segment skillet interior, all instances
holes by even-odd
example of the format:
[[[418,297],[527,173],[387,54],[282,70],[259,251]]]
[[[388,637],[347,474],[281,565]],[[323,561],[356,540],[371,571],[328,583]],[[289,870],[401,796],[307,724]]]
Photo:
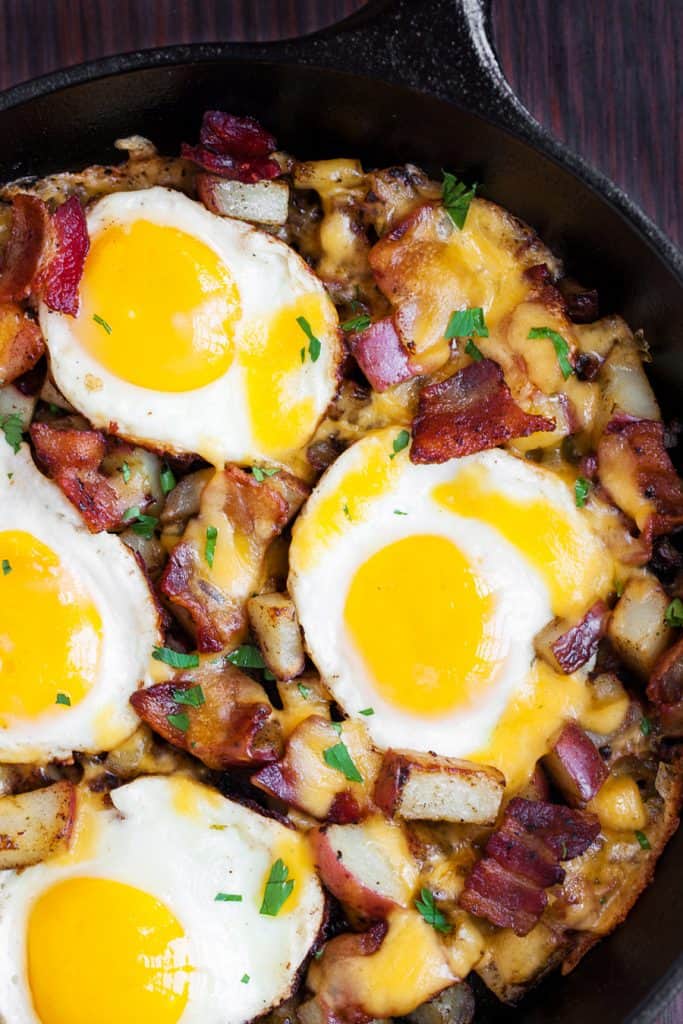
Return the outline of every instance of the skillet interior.
[[[145,57],[110,59],[100,67],[118,73],[91,81],[78,70],[73,80],[84,81],[41,95],[44,88],[70,82],[69,72],[14,94],[28,96],[22,104],[0,108],[0,180],[117,159],[111,143],[117,137],[137,132],[152,137],[162,152],[176,152],[182,139],[194,138],[202,110],[212,106],[255,115],[276,133],[281,146],[304,158],[338,155],[359,156],[367,165],[414,161],[435,172],[442,166],[466,171],[483,184],[483,192],[530,222],[585,283],[599,287],[603,301],[602,313],[619,309],[634,328],[643,327],[655,353],[654,382],[669,417],[676,411],[673,399],[683,388],[683,288],[676,274],[641,235],[605,199],[556,163],[492,124],[447,103],[401,87],[338,72],[265,61],[224,61],[215,58],[217,48],[206,47],[165,56],[168,65],[126,72],[127,66],[143,64]],[[479,1001],[478,1021],[571,1024],[631,1020],[654,1020],[662,1002],[673,995],[675,965],[682,947],[683,896],[678,867],[683,857],[683,833],[678,832],[659,862],[656,884],[643,895],[629,916],[628,924],[598,946],[567,979],[550,979],[515,1012],[483,997]],[[176,63],[184,54],[201,60]]]

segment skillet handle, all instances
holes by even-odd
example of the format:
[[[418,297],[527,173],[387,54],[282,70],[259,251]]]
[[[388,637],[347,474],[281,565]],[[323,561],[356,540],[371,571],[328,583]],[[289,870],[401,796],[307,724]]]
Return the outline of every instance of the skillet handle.
[[[453,101],[470,111],[526,137],[537,137],[540,126],[517,98],[504,77],[490,40],[491,0],[371,0],[366,6],[342,22],[309,37],[267,46],[273,56],[282,50],[282,56],[301,63],[322,65],[338,70],[373,76],[425,91],[444,99]]]

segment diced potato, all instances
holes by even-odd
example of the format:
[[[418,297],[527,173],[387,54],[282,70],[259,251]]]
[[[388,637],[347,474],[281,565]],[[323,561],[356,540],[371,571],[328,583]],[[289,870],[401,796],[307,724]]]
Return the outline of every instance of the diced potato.
[[[251,183],[223,179],[209,174],[201,174],[197,176],[198,192],[205,206],[214,213],[250,222],[275,226],[284,224],[287,220],[289,199],[289,187],[286,182],[278,180],[267,180]]]
[[[46,788],[0,798],[0,869],[21,868],[35,864],[67,848],[73,826],[76,807],[76,790],[73,784],[67,781],[60,781]]]
[[[631,832],[644,829],[648,821],[647,813],[636,782],[628,774],[609,778],[588,805],[588,808],[598,815],[602,826],[617,831],[626,831]]]
[[[24,430],[28,428],[33,416],[37,400],[35,396],[26,396],[13,385],[10,384],[4,387],[0,387],[0,420],[4,420],[8,416],[15,414],[19,416]]]
[[[569,722],[563,727],[550,752],[544,759],[544,765],[567,801],[574,806],[581,807],[599,791],[607,776],[607,769],[596,747],[584,731],[575,722]]]
[[[608,636],[619,656],[629,668],[644,678],[649,675],[656,661],[672,641],[672,630],[666,625],[665,615],[670,600],[655,576],[643,575],[630,578],[626,585],[623,593],[612,613],[608,628]]]
[[[660,420],[661,416],[658,404],[644,370],[639,350],[634,339],[620,339],[612,348],[603,364],[598,378],[601,386],[600,406],[594,426],[594,437],[600,436],[608,422],[616,412],[626,413],[638,419]]]
[[[461,982],[443,991],[433,999],[425,1003],[406,1018],[409,1024],[469,1024],[474,1019],[475,1005],[474,995],[467,984]]]
[[[495,768],[457,759],[408,751],[389,750],[385,754],[375,789],[375,801],[388,815],[417,820],[432,820],[486,824],[493,822],[497,816],[505,786],[504,776]]]
[[[301,674],[305,666],[305,655],[301,633],[294,604],[290,597],[283,593],[272,593],[255,596],[246,603],[251,627],[255,635],[267,666],[278,679],[289,680]]]

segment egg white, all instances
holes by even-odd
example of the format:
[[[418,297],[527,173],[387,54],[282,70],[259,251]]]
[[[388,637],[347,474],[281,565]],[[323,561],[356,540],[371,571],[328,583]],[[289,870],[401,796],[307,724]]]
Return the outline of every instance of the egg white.
[[[6,728],[0,728],[0,760],[11,763],[44,761],[70,757],[73,751],[95,752],[117,746],[133,732],[140,722],[129,704],[130,695],[139,687],[152,683],[148,668],[153,645],[161,643],[159,615],[147,583],[132,552],[116,536],[105,533],[91,534],[70,502],[33,464],[28,445],[22,444],[16,455],[0,436],[0,531],[25,531],[52,550],[73,576],[77,577],[99,612],[102,624],[101,647],[95,683],[80,702],[70,707],[60,706],[33,719],[16,720]],[[41,622],[35,621],[35,643],[41,645]],[[54,684],[55,694],[61,689],[58,678]]]
[[[438,503],[431,494],[436,485],[454,481],[473,464],[483,467],[498,492],[525,502],[543,498],[564,517],[583,530],[568,488],[559,478],[501,450],[493,450],[437,465],[412,465],[405,451],[396,457],[397,471],[389,488],[370,499],[358,521],[348,519],[309,556],[299,547],[299,534],[316,515],[321,503],[338,493],[340,505],[344,500],[344,478],[351,469],[362,469],[379,438],[389,455],[396,428],[358,441],[337,460],[319,482],[294,529],[290,557],[289,589],[294,599],[310,655],[339,703],[350,716],[372,706],[374,713],[363,720],[374,742],[381,747],[401,747],[465,758],[485,745],[513,695],[528,685],[529,670],[534,660],[534,636],[554,617],[546,582],[520,551],[489,524],[454,514]],[[494,600],[485,656],[491,667],[492,683],[469,708],[463,705],[437,716],[418,716],[388,703],[379,693],[345,623],[344,610],[351,583],[358,569],[376,552],[398,540],[416,534],[431,534],[451,540],[465,555],[483,589]]]
[[[215,252],[227,266],[240,294],[241,316],[235,327],[235,358],[226,373],[205,386],[184,392],[156,391],[125,382],[110,372],[86,351],[75,336],[72,317],[40,307],[40,323],[49,350],[51,370],[57,385],[66,398],[96,426],[105,429],[114,421],[121,436],[177,452],[195,452],[216,465],[279,460],[279,454],[264,450],[254,436],[245,389],[245,372],[238,359],[241,327],[256,320],[266,322],[280,310],[306,295],[316,295],[336,325],[336,311],[323,286],[304,260],[282,241],[241,221],[216,215],[178,191],[157,187],[138,191],[114,193],[99,200],[87,212],[88,233],[92,240],[109,225],[129,225],[139,220],[176,228],[198,239]],[[341,350],[336,329],[320,336],[322,347],[317,361],[306,358],[288,383],[298,398],[313,401],[310,436],[335,393]],[[302,332],[302,346],[308,344]]]
[[[185,778],[147,777],[112,791],[113,810],[89,811],[98,815],[95,848],[86,859],[63,856],[19,872],[7,871],[0,875],[0,1019],[14,1024],[41,1024],[33,1007],[25,966],[24,940],[31,904],[48,888],[70,877],[103,878],[133,886],[161,901],[177,919],[185,934],[191,966],[188,1000],[178,1024],[244,1024],[288,996],[297,979],[298,970],[317,937],[323,921],[324,897],[315,872],[297,879],[298,903],[292,910],[270,917],[259,914],[264,882],[280,841],[293,833],[285,826]],[[243,902],[216,902],[216,893],[226,891],[243,895]],[[191,813],[179,810],[179,798],[184,801],[183,787],[192,787]],[[83,970],[88,971],[88,948],[83,948]],[[249,984],[241,983],[242,976],[249,975]]]

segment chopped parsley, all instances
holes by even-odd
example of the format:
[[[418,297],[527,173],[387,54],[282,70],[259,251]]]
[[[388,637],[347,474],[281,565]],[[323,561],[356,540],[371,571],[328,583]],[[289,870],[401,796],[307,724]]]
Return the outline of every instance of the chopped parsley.
[[[188,731],[190,724],[189,716],[186,713],[183,712],[175,714],[171,714],[166,717],[169,724],[183,733]]]
[[[121,469],[122,477],[125,484],[128,484],[131,478],[131,472],[129,464],[125,460],[122,464]]]
[[[560,369],[565,380],[573,373],[573,368],[569,358],[569,346],[565,339],[559,333],[552,329],[547,327],[535,327],[530,330],[527,338],[531,340],[540,339],[547,339],[551,341],[555,350],[557,356]]]
[[[22,442],[23,430],[23,426],[21,418],[17,413],[12,413],[0,420],[0,428],[3,432],[7,442],[16,455]]]
[[[215,895],[214,900],[216,902],[242,902],[243,898],[242,895],[230,893],[219,892]]]
[[[461,337],[473,338],[473,336],[484,337],[489,337],[489,330],[485,323],[483,310],[480,306],[452,311],[445,334],[446,341]]]
[[[198,708],[205,703],[205,697],[201,685],[194,685],[186,689],[177,689],[173,690],[172,697],[176,704],[184,705]]]
[[[57,692],[55,703],[58,705],[71,706],[71,700],[68,694],[61,692]]]
[[[431,925],[434,929],[444,934],[448,933],[452,930],[446,919],[437,906],[433,893],[425,887],[422,887],[419,899],[415,903],[416,908],[427,923]]]
[[[240,980],[242,984],[248,984],[250,980],[250,976],[249,975],[245,973]]]
[[[618,579],[614,579],[614,589],[617,597],[621,597],[624,591],[624,583]]]
[[[477,188],[476,184],[469,188],[453,174],[444,171],[442,185],[442,202],[450,218],[458,229],[463,229],[471,202],[475,195]]]
[[[683,627],[683,601],[677,597],[671,601],[666,610],[665,617],[666,624],[672,627]]]
[[[154,646],[152,657],[155,659],[174,668],[194,668],[199,666],[199,657],[197,653],[189,654],[179,652],[167,647],[162,647]]]
[[[652,730],[652,725],[650,719],[645,716],[643,716],[640,721],[640,728],[641,732],[645,737],[649,736]]]
[[[359,714],[360,714],[367,717],[371,716],[375,714],[374,710],[371,706],[367,708],[359,710]]]
[[[296,318],[297,323],[308,339],[309,343],[308,350],[311,361],[315,363],[318,359],[320,355],[322,346],[320,341],[314,334],[308,321],[305,317],[301,316]],[[305,349],[302,349],[302,363],[305,358]]]
[[[284,904],[291,894],[295,883],[288,878],[289,869],[279,857],[272,866],[265,887],[263,899],[260,909],[260,914],[273,917],[277,915]]]
[[[641,830],[636,830],[634,834],[642,850],[651,850],[651,845],[647,836]]]
[[[345,321],[341,325],[341,327],[344,332],[355,332],[364,330],[371,325],[371,320],[369,316],[362,314]]]
[[[340,736],[342,731],[342,723],[338,722],[330,722],[330,726],[337,735]]]
[[[575,491],[575,503],[577,508],[583,508],[586,504],[591,487],[591,482],[587,479],[579,476],[575,482],[574,493]]]
[[[347,519],[351,520],[352,519],[349,508],[348,503],[345,503],[343,507],[343,512]]]
[[[409,514],[408,513],[402,510],[398,509],[394,509],[392,514],[399,516],[406,516]]]
[[[311,697],[312,690],[303,683],[298,683],[298,690],[301,695],[303,699],[307,700]]]
[[[168,495],[175,487],[177,482],[174,474],[172,470],[169,466],[165,465],[162,470],[160,476],[160,481],[163,494]]]
[[[215,551],[218,533],[218,529],[214,526],[208,526],[206,529],[205,554],[205,559],[209,567],[213,567]]]
[[[484,357],[483,354],[471,338],[467,342],[465,348],[465,353],[476,362],[482,361]]]
[[[93,321],[103,328],[108,335],[112,335],[112,328],[110,324],[102,317],[97,314],[93,314]]]
[[[158,523],[157,517],[141,513],[139,506],[133,506],[125,511],[122,517],[123,522],[130,523],[133,531],[138,535],[150,540]]]
[[[362,783],[363,779],[352,759],[345,744],[341,742],[323,751],[323,758],[326,764],[342,774],[350,781]]]
[[[244,668],[261,669],[265,668],[265,663],[258,647],[248,644],[242,644],[226,656],[226,660],[237,667]]]
[[[277,468],[264,468],[256,466],[252,466],[251,471],[254,478],[259,483],[263,482],[266,477],[271,477],[276,475],[281,471]]]
[[[393,452],[390,456],[392,459],[409,445],[410,439],[410,434],[408,430],[402,429],[393,440]]]
[[[2,566],[2,571],[3,575],[7,575],[12,571],[12,567],[8,559],[3,559],[1,564]]]
[[[305,347],[300,348],[300,357],[302,365],[305,361],[305,357],[306,353]]]

